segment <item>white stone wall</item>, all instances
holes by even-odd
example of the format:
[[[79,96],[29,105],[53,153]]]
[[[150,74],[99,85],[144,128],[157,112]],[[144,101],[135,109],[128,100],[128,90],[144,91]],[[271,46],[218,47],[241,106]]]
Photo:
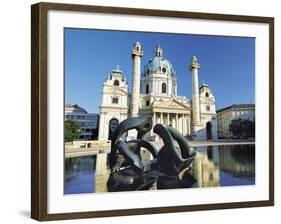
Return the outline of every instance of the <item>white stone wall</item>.
[[[118,120],[119,122],[119,123],[124,120],[127,119],[127,114],[120,114],[120,113],[117,109],[116,111],[112,110],[111,112],[102,112],[100,116],[101,117],[100,119],[99,136],[98,140],[107,140],[109,136],[109,126],[110,120],[114,118]]]
[[[176,96],[177,90],[177,82],[176,78],[168,74],[164,74],[159,72],[158,73],[154,73],[149,75],[150,76],[142,77],[141,80],[141,86],[140,93],[142,94],[146,94],[146,85],[149,84],[149,94],[156,96],[170,96],[168,97]],[[166,83],[166,93],[162,93],[162,83]]]

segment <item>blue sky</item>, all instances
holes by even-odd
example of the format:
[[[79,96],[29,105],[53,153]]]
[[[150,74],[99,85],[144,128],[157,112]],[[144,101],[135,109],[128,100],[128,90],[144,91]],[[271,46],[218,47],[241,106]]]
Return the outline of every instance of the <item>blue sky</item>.
[[[136,40],[140,41],[142,45],[144,53],[142,60],[142,68],[154,54],[154,50],[158,41],[163,49],[164,55],[172,64],[176,72],[178,83],[178,95],[191,98],[191,75],[188,69],[192,55],[196,55],[201,67],[199,71],[199,82],[201,86],[203,80],[210,86],[216,98],[216,108],[219,109],[236,103],[255,103],[255,38],[250,38],[198,35],[160,33],[131,32],[99,30],[77,29],[69,29],[65,28],[65,103],[77,104],[85,108],[88,112],[99,113],[99,106],[101,102],[101,93],[103,83],[109,73],[118,65],[127,79],[130,90],[131,84],[132,67],[131,54],[131,50]]]

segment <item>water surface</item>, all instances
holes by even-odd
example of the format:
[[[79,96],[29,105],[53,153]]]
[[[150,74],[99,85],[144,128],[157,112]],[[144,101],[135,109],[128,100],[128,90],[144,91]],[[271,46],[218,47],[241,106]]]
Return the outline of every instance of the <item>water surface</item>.
[[[193,163],[189,178],[191,178],[188,187],[213,187],[228,186],[251,185],[255,185],[255,145],[226,145],[222,146],[210,146],[193,148],[198,152]],[[106,184],[110,173],[107,171],[103,174],[95,174],[96,156],[88,156],[86,157],[81,157],[65,159],[65,167],[64,194],[92,193],[95,192],[103,192],[108,190]],[[177,188],[173,185],[165,185],[165,188],[162,188],[163,184],[161,185],[152,184],[150,189],[169,189]]]

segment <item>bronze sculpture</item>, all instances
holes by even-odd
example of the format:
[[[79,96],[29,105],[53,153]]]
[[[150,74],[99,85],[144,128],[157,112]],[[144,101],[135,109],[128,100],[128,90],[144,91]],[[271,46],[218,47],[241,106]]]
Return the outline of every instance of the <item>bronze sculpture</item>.
[[[159,150],[150,142],[146,138],[147,133],[151,132],[152,126],[152,121],[150,117],[132,117],[121,122],[116,129],[113,135],[111,145],[111,151],[109,157],[109,164],[111,169],[111,173],[107,183],[108,189],[110,191],[137,190],[141,190],[150,189],[154,183],[158,189],[165,189],[173,186],[173,188],[188,187],[195,183],[195,180],[189,172],[191,164],[195,156],[195,152],[191,152],[188,142],[178,131],[171,127],[160,124],[156,124],[153,129],[153,132],[161,137],[164,143],[163,147]],[[126,141],[126,132],[135,128],[137,132],[137,139]],[[141,153],[141,148],[149,151],[152,155],[152,159],[148,161],[142,160]],[[176,147],[175,141],[178,145]]]

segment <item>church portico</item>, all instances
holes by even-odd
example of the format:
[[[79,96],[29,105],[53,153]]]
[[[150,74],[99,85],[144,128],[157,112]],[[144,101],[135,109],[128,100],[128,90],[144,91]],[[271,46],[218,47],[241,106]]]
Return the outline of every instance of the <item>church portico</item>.
[[[172,111],[171,112],[161,111],[154,110],[152,114],[153,121],[153,125],[159,123],[171,126],[177,130],[182,134],[185,136],[190,134],[190,130],[188,127],[190,123],[190,114],[185,112],[180,112],[176,113]]]

